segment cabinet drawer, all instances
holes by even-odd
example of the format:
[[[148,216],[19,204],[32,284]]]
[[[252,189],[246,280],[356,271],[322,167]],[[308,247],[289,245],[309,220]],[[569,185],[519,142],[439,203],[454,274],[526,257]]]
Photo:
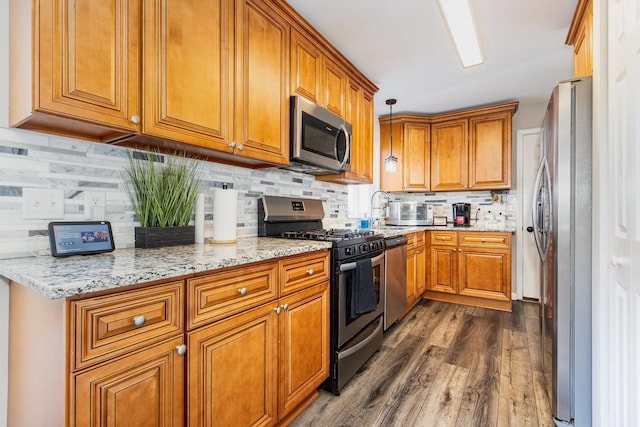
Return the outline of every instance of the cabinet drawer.
[[[72,341],[71,365],[74,371],[123,354],[167,338],[170,334],[183,332],[183,312],[184,300],[183,280],[110,295],[71,302],[70,336]]]
[[[456,246],[458,242],[458,232],[452,231],[431,231],[431,245],[439,245]]]
[[[280,269],[281,273],[281,292],[281,296],[306,288],[314,284],[329,280],[330,274],[330,260],[328,251],[323,251],[310,254],[306,254],[298,256],[289,257],[280,261],[281,265]]]
[[[407,239],[407,247],[408,249],[412,249],[416,247],[424,246],[425,242],[425,236],[426,232],[425,231],[422,231],[418,232],[410,233],[406,235]]]
[[[480,247],[493,248],[510,249],[510,240],[511,235],[507,233],[477,233],[459,233],[460,245],[462,247]]]
[[[268,263],[249,264],[187,280],[187,300],[188,313],[187,328],[191,329],[240,312],[277,298],[277,262],[266,262]]]

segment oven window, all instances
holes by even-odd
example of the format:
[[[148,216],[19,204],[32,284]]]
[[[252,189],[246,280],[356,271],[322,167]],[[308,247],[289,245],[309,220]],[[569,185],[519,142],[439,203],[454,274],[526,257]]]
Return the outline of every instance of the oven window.
[[[351,314],[352,291],[354,284],[355,270],[350,270],[343,273],[345,274],[344,278],[346,285],[346,306],[344,308],[347,315],[345,316],[346,324],[348,325],[358,320],[359,317],[368,315],[364,314],[353,318]],[[375,286],[376,299],[379,306],[381,299],[382,286],[381,279],[382,275],[381,268],[381,264],[373,266],[374,288]]]

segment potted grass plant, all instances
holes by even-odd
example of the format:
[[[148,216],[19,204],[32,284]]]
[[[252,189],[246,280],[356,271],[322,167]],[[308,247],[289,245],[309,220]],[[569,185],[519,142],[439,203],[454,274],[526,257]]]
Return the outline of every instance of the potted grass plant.
[[[197,162],[184,157],[174,156],[166,156],[164,165],[153,160],[159,156],[150,152],[141,158],[136,158],[133,152],[129,152],[129,162],[123,173],[124,186],[133,206],[134,213],[140,223],[140,227],[135,227],[135,248],[151,248],[195,243],[195,227],[189,224],[193,214],[200,187],[200,179],[201,169]]]

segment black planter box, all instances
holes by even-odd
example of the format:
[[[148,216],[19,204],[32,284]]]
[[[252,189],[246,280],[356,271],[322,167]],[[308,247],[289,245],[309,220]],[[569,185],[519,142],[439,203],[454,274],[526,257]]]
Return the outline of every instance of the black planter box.
[[[135,247],[148,249],[153,248],[192,244],[195,242],[195,226],[184,226],[180,227],[135,227]]]

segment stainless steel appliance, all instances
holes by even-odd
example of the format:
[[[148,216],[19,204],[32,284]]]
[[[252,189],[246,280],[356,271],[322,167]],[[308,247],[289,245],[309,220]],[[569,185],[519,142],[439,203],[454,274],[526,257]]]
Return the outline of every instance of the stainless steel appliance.
[[[419,226],[428,226],[433,225],[433,207],[431,204],[419,202],[390,202],[388,205],[388,215],[385,219],[385,225]]]
[[[332,269],[330,299],[330,377],[322,386],[337,395],[341,389],[364,364],[382,345],[383,331],[385,260],[383,236],[372,230],[326,230],[321,227],[324,211],[321,200],[287,197],[263,196],[258,205],[258,214],[259,236],[266,236],[301,239],[332,241],[331,265]],[[356,286],[358,264],[365,260],[370,260],[372,275],[372,284],[375,295],[375,309],[358,315],[354,303],[354,290]]]
[[[453,209],[453,226],[464,227],[470,226],[470,212],[471,208],[469,203],[454,203],[452,207]]]
[[[545,382],[551,401],[552,412],[558,425],[571,424],[588,427],[592,423],[591,352],[592,315],[591,310],[592,184],[592,78],[581,78],[561,82],[554,88],[543,123],[543,154],[536,180],[533,196],[532,226],[527,230],[533,232],[540,256],[542,269],[540,310],[542,335],[541,346]]]
[[[407,242],[408,240],[406,236],[398,236],[394,237],[385,238],[385,265],[384,298],[385,303],[384,314],[384,328],[385,332],[391,326],[403,315],[407,308]]]
[[[290,158],[291,164],[287,169],[318,175],[351,170],[351,161],[352,125],[325,109],[300,96],[292,96],[291,101],[291,113],[290,117],[291,129],[291,154]]]

